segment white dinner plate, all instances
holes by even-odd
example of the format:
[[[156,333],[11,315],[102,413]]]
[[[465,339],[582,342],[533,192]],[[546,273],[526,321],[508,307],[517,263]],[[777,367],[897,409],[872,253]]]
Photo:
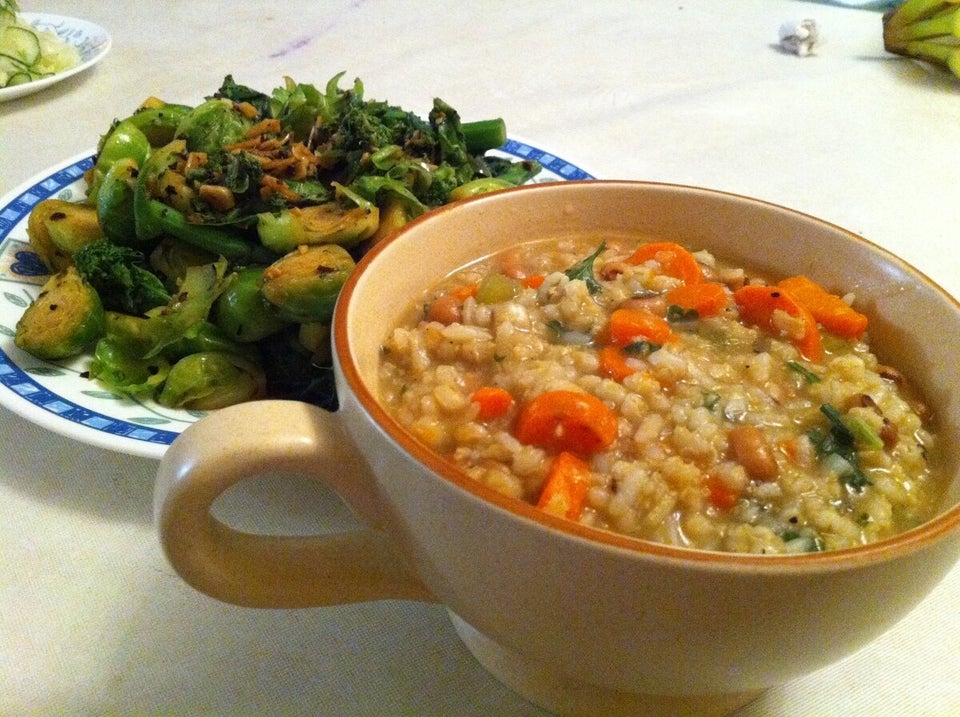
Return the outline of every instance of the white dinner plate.
[[[45,362],[14,346],[15,327],[24,310],[36,297],[47,276],[44,266],[29,247],[26,229],[29,213],[39,201],[52,197],[77,201],[86,194],[83,173],[94,164],[92,152],[86,152],[40,174],[0,199],[0,404],[22,417],[48,429],[85,443],[125,453],[159,459],[173,440],[189,425],[203,416],[205,412],[170,409],[150,401],[137,400],[113,392],[83,376],[91,357],[84,355],[67,361]],[[511,158],[537,160],[545,168],[534,182],[592,179],[592,175],[568,161],[523,141],[509,139],[498,153]]]
[[[76,47],[80,54],[80,63],[63,71],[23,84],[0,88],[0,103],[34,93],[81,72],[91,67],[105,57],[112,44],[111,36],[102,27],[84,20],[70,17],[50,14],[24,12],[17,16],[38,31],[52,31],[65,42]]]

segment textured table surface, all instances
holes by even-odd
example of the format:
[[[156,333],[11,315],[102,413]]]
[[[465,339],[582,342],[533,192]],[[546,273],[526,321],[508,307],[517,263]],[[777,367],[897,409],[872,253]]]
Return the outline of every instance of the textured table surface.
[[[440,3],[357,0],[222,3],[202,0],[155,3],[50,0],[21,3],[23,9],[86,18],[111,32],[114,48],[97,67],[29,97],[0,105],[0,194],[92,146],[114,117],[125,116],[148,95],[194,104],[217,88],[226,73],[260,90],[277,86],[285,75],[320,85],[337,72],[364,80],[367,95],[425,113],[436,95],[443,97],[467,119],[503,115],[511,133],[560,155],[600,177],[642,179],[701,185],[758,197],[804,211],[856,231],[904,258],[960,296],[960,253],[954,248],[960,219],[960,80],[883,53],[879,12],[791,0],[703,0]],[[0,715],[90,714],[545,715],[487,675],[460,644],[443,608],[413,603],[382,603],[299,611],[255,611],[216,603],[182,584],[162,557],[150,519],[154,461],[82,445],[0,411]],[[735,714],[739,716],[960,715],[960,567],[911,614],[870,646],[829,668],[776,688]],[[305,532],[351,520],[335,500],[310,486],[263,482],[238,488],[221,508],[236,525],[258,530]],[[782,22],[814,18],[823,39],[809,58],[788,54],[776,48]],[[883,600],[865,584],[863,600]]]

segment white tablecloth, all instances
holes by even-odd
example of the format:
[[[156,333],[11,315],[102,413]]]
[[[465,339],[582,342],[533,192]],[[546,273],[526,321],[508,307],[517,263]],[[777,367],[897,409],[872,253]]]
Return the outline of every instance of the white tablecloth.
[[[339,70],[364,81],[367,94],[425,114],[435,95],[449,101],[467,120],[502,115],[510,131],[603,177],[648,179],[710,186],[785,204],[854,230],[902,256],[960,296],[960,253],[955,249],[960,217],[960,79],[883,53],[878,12],[788,0],[502,1],[459,3],[304,1],[223,3],[203,0],[150,3],[54,0],[22,3],[22,9],[82,17],[107,28],[115,41],[110,55],[96,68],[30,97],[0,105],[0,194],[52,165],[93,147],[112,119],[126,115],[148,95],[193,104],[214,91],[226,74],[261,90],[279,85],[284,75],[321,85]],[[0,410],[0,715],[204,714],[417,715],[544,715],[487,675],[460,644],[442,608],[414,603],[381,603],[302,611],[257,611],[220,604],[181,584],[161,555],[150,519],[154,462],[76,443]],[[956,569],[917,609],[887,634],[841,663],[770,691],[737,716],[960,715],[960,569]],[[236,489],[221,510],[240,527],[306,533],[350,520],[335,501],[310,486],[265,482]],[[815,18],[823,40],[810,58],[783,53],[775,45],[782,22]],[[863,600],[884,599],[864,584]]]

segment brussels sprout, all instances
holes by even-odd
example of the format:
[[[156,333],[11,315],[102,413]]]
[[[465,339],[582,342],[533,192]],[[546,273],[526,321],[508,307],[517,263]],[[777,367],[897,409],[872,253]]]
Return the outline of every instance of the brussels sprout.
[[[281,315],[299,323],[309,322],[326,323],[330,321],[340,290],[355,267],[355,262],[347,251],[341,246],[330,244],[299,248],[278,260],[264,270],[261,290],[265,298],[280,310]]]
[[[139,167],[135,160],[128,158],[122,158],[113,163],[103,177],[96,193],[96,206],[98,222],[103,235],[113,243],[128,246],[135,246],[139,243],[137,239],[134,211],[134,197]]]
[[[331,325],[324,323],[303,323],[299,325],[298,338],[300,345],[311,352],[312,361],[319,366],[330,366],[332,362]]]
[[[279,214],[259,213],[257,229],[261,244],[279,254],[290,252],[301,245],[336,244],[344,246],[352,246],[371,236],[376,232],[379,222],[379,211],[375,205],[346,208],[338,202],[329,202],[320,205],[283,210]]]
[[[220,261],[210,264],[188,268],[182,281],[168,305],[151,309],[148,313],[148,321],[147,334],[151,343],[151,347],[146,354],[147,357],[159,354],[169,346],[189,336],[194,328],[201,322],[206,320],[215,301],[234,279],[235,275],[226,273],[227,265],[225,261]]]
[[[150,321],[147,317],[138,316],[107,310],[105,312],[104,337],[110,339],[133,355],[142,356],[151,348]]]
[[[265,298],[261,290],[261,284],[263,277],[263,269],[259,267],[249,267],[238,272],[237,278],[220,296],[214,306],[214,322],[228,336],[239,342],[250,342],[257,341],[284,328],[290,322],[281,317],[279,310]]]
[[[449,200],[454,201],[514,186],[514,185],[500,178],[488,177],[473,180],[465,183],[452,190],[449,194]]]
[[[104,137],[99,145],[95,164],[92,171],[88,176],[89,183],[88,196],[91,202],[96,202],[104,179],[113,165],[120,160],[132,160],[136,166],[141,166],[150,153],[151,147],[148,139],[130,120],[125,120],[114,125],[109,133]]]
[[[407,223],[417,216],[414,210],[403,198],[390,193],[382,202],[379,209],[379,220],[377,229],[366,241],[363,246],[366,250],[394,234]]]
[[[188,267],[213,263],[218,257],[214,254],[172,237],[165,237],[158,244],[151,253],[149,259],[150,266],[158,273],[162,275],[168,288],[175,288],[185,274]]]
[[[85,245],[103,238],[98,220],[96,206],[76,203],[58,199],[47,199],[38,203],[29,215],[27,230],[30,246],[51,272],[57,272],[72,264],[72,255]]]
[[[179,124],[192,108],[187,105],[167,103],[150,97],[132,116],[123,121],[130,123],[141,131],[147,138],[152,147],[160,147],[173,140]]]
[[[151,204],[160,193],[159,184],[162,176],[186,154],[186,146],[184,140],[174,140],[169,143],[153,151],[140,168],[134,199],[134,207],[137,235],[140,241],[146,242],[159,238],[164,232],[164,228],[151,210]]]
[[[168,407],[201,410],[211,410],[262,397],[265,393],[265,376],[257,365],[231,354],[216,352],[202,352],[187,355],[172,366],[157,400],[160,404]]]
[[[231,354],[253,362],[259,361],[259,352],[256,345],[248,343],[241,343],[233,340],[224,333],[219,327],[208,321],[204,320],[199,322],[188,330],[183,337],[164,348],[162,355],[173,361],[180,359],[190,354],[213,351]]]
[[[105,172],[119,159],[133,159],[138,165],[143,163],[149,154],[151,149],[149,141],[143,132],[129,120],[124,120],[115,125],[100,147],[98,152],[95,166]]]
[[[75,268],[68,267],[53,276],[43,285],[37,298],[25,311],[16,326],[15,345],[41,359],[52,360],[67,358],[78,354],[93,343],[103,332],[105,323],[103,307],[95,290],[85,282]]]
[[[152,394],[165,380],[170,370],[170,365],[166,358],[158,356],[147,359],[140,356],[124,339],[106,336],[98,340],[89,369],[89,375],[114,391],[126,394]],[[131,317],[139,321],[144,320]]]
[[[220,149],[224,146],[244,139],[248,130],[252,125],[252,121],[239,112],[232,101],[221,98],[213,98],[204,102],[186,113],[181,120],[176,131],[176,136],[185,139],[189,151],[213,152]]]

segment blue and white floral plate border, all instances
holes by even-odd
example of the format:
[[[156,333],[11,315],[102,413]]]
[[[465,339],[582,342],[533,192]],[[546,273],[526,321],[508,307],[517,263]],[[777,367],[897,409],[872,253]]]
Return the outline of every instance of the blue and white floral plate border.
[[[80,63],[61,72],[23,84],[10,87],[0,88],[0,102],[11,100],[37,92],[63,80],[86,70],[104,58],[111,48],[112,40],[108,32],[103,28],[89,21],[65,16],[25,12],[17,16],[37,30],[52,31],[65,42],[75,46],[80,52]]]
[[[29,213],[38,202],[49,197],[77,200],[82,198],[85,187],[82,174],[93,165],[93,153],[85,152],[29,180],[0,199],[0,404],[22,417],[43,427],[84,443],[128,454],[159,459],[173,440],[188,426],[203,416],[203,412],[168,409],[150,401],[138,401],[109,391],[84,376],[90,357],[86,355],[67,361],[46,362],[27,354],[14,345],[15,327],[25,308],[35,299],[46,276],[46,269],[29,247],[26,229]],[[536,160],[544,166],[544,171],[536,178],[537,182],[592,179],[592,175],[572,163],[523,141],[510,139],[498,152],[510,158]]]

